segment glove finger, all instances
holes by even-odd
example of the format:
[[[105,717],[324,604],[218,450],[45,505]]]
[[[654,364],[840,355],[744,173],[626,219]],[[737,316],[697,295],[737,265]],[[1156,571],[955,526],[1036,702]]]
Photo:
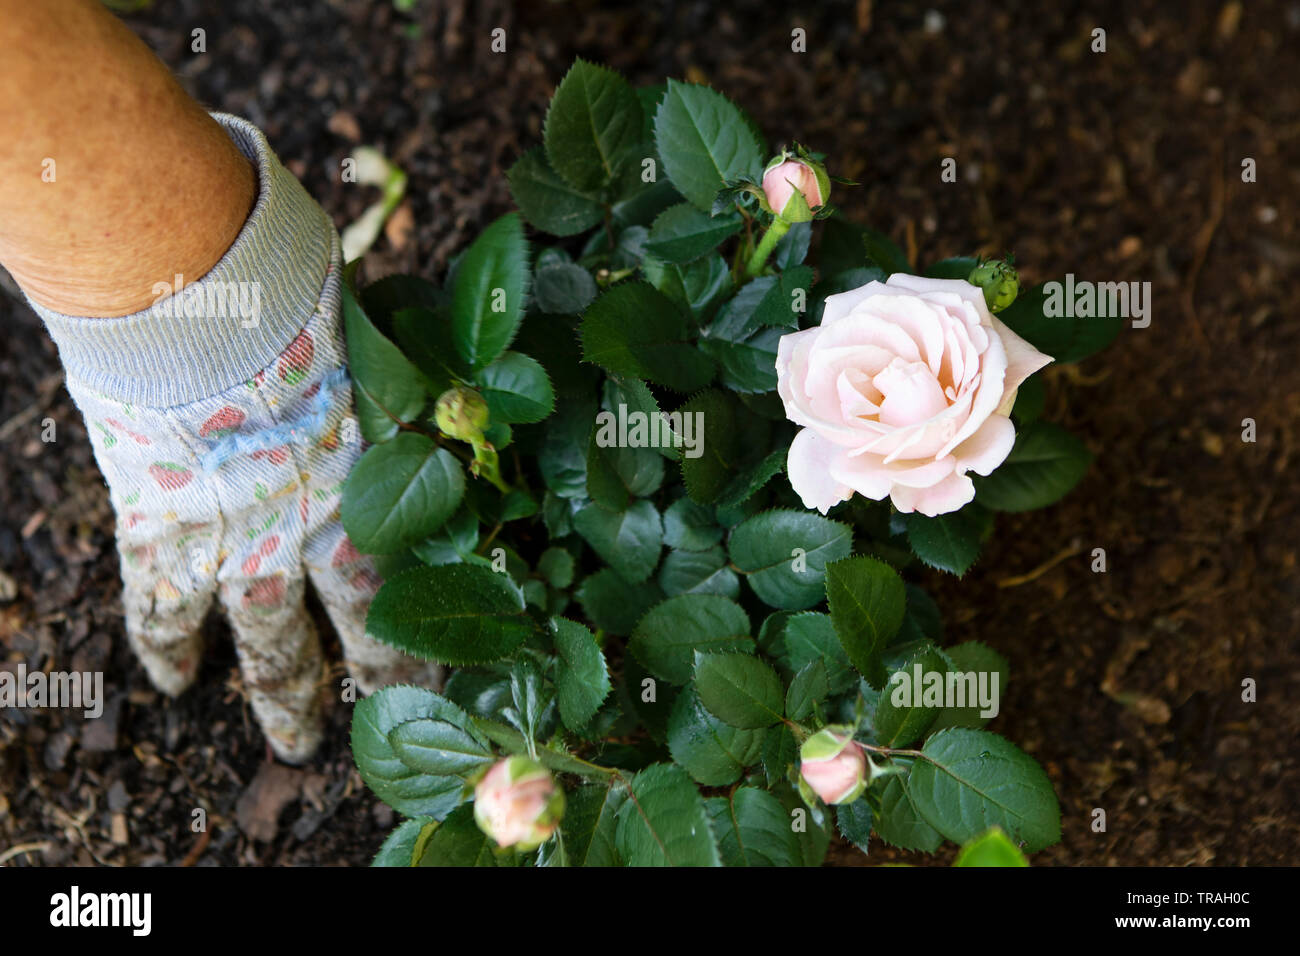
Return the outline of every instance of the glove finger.
[[[396,683],[411,683],[437,690],[442,686],[443,670],[440,665],[414,657],[369,636],[366,630],[366,618],[372,598],[382,583],[371,558],[357,552],[337,519],[324,525],[310,539],[303,554],[311,579],[338,633],[349,672],[363,694],[369,694],[383,686]]]
[[[173,697],[186,689],[196,678],[203,649],[201,628],[215,594],[218,540],[215,523],[180,524],[174,532],[149,538],[132,534],[135,529],[122,527],[129,518],[119,518],[119,547],[126,629],[129,643],[155,687]]]

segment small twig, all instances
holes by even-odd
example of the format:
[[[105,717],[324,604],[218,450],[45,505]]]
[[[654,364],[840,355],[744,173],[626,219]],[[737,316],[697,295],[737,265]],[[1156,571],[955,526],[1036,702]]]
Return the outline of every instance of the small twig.
[[[51,848],[52,844],[48,842],[32,842],[34,843],[19,844],[9,848],[0,854],[0,865],[4,865],[9,860],[17,856],[27,853],[40,852],[42,853],[47,851]]]
[[[1002,579],[997,582],[997,588],[1009,588],[1033,581],[1066,559],[1082,552],[1084,547],[1077,541],[1070,546],[1060,552],[1041,565],[1024,574]]]

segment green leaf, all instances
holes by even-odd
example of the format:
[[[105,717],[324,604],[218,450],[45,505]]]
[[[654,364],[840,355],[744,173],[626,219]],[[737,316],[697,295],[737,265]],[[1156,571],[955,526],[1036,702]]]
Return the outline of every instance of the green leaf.
[[[625,580],[613,568],[604,568],[585,578],[576,595],[587,618],[597,627],[611,634],[630,635],[643,615],[665,596],[655,581],[635,583]]]
[[[669,79],[666,93],[656,113],[654,123],[656,144],[665,171],[679,192],[702,211],[710,211],[715,194],[729,181],[743,176],[757,178],[764,160],[762,147],[742,112],[723,95],[707,87],[682,83]]]
[[[465,777],[477,770],[493,763],[495,759],[487,744],[449,721],[426,718],[408,721],[398,725],[389,732],[389,742],[396,756],[411,769],[424,774]]]
[[[759,491],[777,474],[784,470],[788,454],[788,449],[778,448],[756,464],[737,475],[719,497],[717,504],[718,509],[733,508],[743,504]]]
[[[692,678],[695,651],[752,651],[753,645],[748,617],[737,603],[721,596],[705,594],[687,594],[665,600],[646,613],[635,628],[627,648],[653,675],[677,684],[685,684]]]
[[[907,538],[913,550],[923,563],[939,570],[962,576],[971,566],[978,556],[982,541],[992,528],[992,515],[980,505],[973,503],[957,511],[929,518],[916,512],[907,516]]]
[[[641,142],[642,118],[640,103],[632,87],[619,75],[610,69],[577,59],[553,95],[544,124],[544,141],[547,157],[552,167],[576,188],[586,191],[597,190],[611,182],[627,165],[637,159],[637,148]]]
[[[371,867],[410,867],[415,865],[422,853],[428,835],[436,825],[436,821],[426,817],[414,817],[404,821],[391,831],[371,863]]]
[[[540,145],[523,154],[510,169],[507,175],[512,195],[524,218],[537,229],[558,236],[570,236],[583,232],[599,223],[603,218],[604,210],[600,200],[584,191],[575,189],[552,169]]]
[[[341,521],[354,545],[363,552],[384,554],[398,551],[423,541],[443,526],[456,510],[464,493],[464,477],[460,465],[452,455],[424,435],[406,432],[389,441],[370,448],[355,465],[344,486],[341,505]]]
[[[458,666],[490,662],[505,657],[535,631],[530,619],[525,615],[522,595],[508,576],[478,565],[451,564],[411,569],[386,582],[374,597],[367,618],[367,632],[380,640],[420,658]]]
[[[826,567],[826,588],[832,622],[849,659],[876,689],[883,687],[887,675],[882,662],[882,652],[901,626],[905,611],[906,599],[903,583],[896,571],[878,559],[856,555]]]
[[[740,339],[719,338],[711,333],[700,339],[699,348],[717,363],[722,384],[733,391],[744,394],[758,394],[772,391],[777,385],[776,367],[775,363],[779,342],[783,335],[779,329],[767,328],[753,332]]]
[[[613,373],[644,379],[677,391],[692,391],[705,385],[714,375],[712,363],[689,342],[690,334],[686,318],[674,302],[646,282],[635,281],[621,283],[609,289],[586,310],[580,330],[584,360],[598,365]]]
[[[567,727],[574,729],[586,726],[609,693],[611,685],[604,655],[597,644],[594,636],[586,627],[563,618],[551,618],[551,628],[557,655],[556,683],[558,691],[558,704],[561,715]]]
[[[616,839],[619,855],[631,866],[721,866],[721,861],[703,800],[695,786],[681,768],[667,764],[655,764],[638,773],[631,782],[631,798],[619,809]]]
[[[734,398],[717,389],[709,389],[692,397],[679,408],[684,433],[687,422],[692,425],[695,448],[684,448],[681,464],[684,481],[689,497],[700,504],[711,503],[725,490],[733,478],[737,462],[743,451],[737,426],[737,407]]]
[[[976,675],[976,686],[972,695],[967,682],[963,684],[963,691],[967,692],[966,705],[961,707],[953,706],[942,709],[929,729],[930,734],[948,727],[965,727],[979,729],[994,715],[985,716],[981,713],[985,709],[979,702],[979,679],[984,674],[985,686],[993,707],[1000,708],[1001,695],[1005,693],[1009,678],[1009,664],[1002,655],[978,641],[969,641],[947,648],[944,652],[951,662],[950,670]],[[992,683],[996,676],[997,684]]]
[[[1025,856],[1000,828],[994,827],[964,845],[953,865],[955,867],[1028,867],[1029,863]]]
[[[759,598],[772,607],[794,610],[810,608],[822,600],[826,568],[829,563],[849,555],[852,545],[850,528],[846,525],[803,511],[776,509],[758,514],[739,525],[731,534],[728,547],[733,563],[748,576],[747,580]]]
[[[420,373],[393,343],[376,328],[359,305],[349,282],[343,282],[342,308],[349,355],[349,363],[363,436],[369,441],[378,442],[392,438],[397,432],[399,423],[409,422],[421,412],[426,401],[425,389]]]
[[[921,817],[912,799],[910,791],[909,777],[905,775],[891,775],[886,778],[881,788],[878,813],[874,822],[874,830],[888,844],[903,849],[933,853],[942,843],[943,837]]]
[[[873,824],[873,814],[869,801],[864,797],[851,803],[837,806],[835,812],[837,826],[843,836],[864,853],[868,853],[869,839]]]
[[[547,417],[554,408],[554,395],[550,381],[544,369],[535,359],[517,352],[507,351],[482,370],[477,378],[480,393],[488,405],[492,422],[535,423]]]
[[[730,726],[706,710],[693,685],[687,685],[673,701],[667,728],[667,744],[673,760],[687,771],[693,779],[706,786],[727,786],[739,779],[745,769],[760,760],[768,730],[746,730]]]
[[[842,693],[857,685],[858,678],[836,633],[829,614],[806,612],[791,616],[784,624],[782,637],[791,670],[802,671],[815,662],[823,665],[831,693]]]
[[[405,764],[393,749],[389,735],[395,728],[407,722],[430,719],[442,721],[469,730],[469,717],[458,707],[432,691],[408,685],[393,685],[381,689],[357,702],[354,708],[351,727],[351,744],[354,760],[364,782],[379,798],[399,812],[409,816],[424,816],[441,820],[460,802],[464,781],[457,776],[422,773]]]
[[[710,509],[687,498],[681,498],[670,506],[664,514],[665,543],[678,551],[707,551],[722,539],[723,530],[716,522]]]
[[[646,251],[658,259],[668,263],[683,264],[699,258],[712,251],[723,242],[741,230],[742,221],[738,213],[732,213],[713,217],[688,203],[682,203],[665,209],[655,220],[650,230]]]
[[[673,596],[689,593],[703,593],[716,594],[735,599],[739,593],[739,582],[735,573],[726,566],[726,555],[719,546],[705,551],[670,551],[659,570],[658,581],[666,595]]]
[[[931,647],[915,655],[891,675],[880,695],[874,719],[875,734],[880,744],[893,748],[906,747],[921,736],[934,721],[942,708],[942,699],[936,706],[925,705],[926,682],[933,673],[942,681],[948,670],[946,663],[935,648]],[[915,678],[917,664],[920,668],[921,681],[919,687]]]
[[[751,325],[777,326],[786,329],[797,329],[801,318],[811,306],[811,290],[815,274],[812,268],[800,265],[787,269],[768,288],[749,319]]]
[[[644,581],[653,571],[657,564],[662,542],[662,520],[650,500],[640,499],[631,504],[626,510],[612,511],[594,502],[587,505],[577,512],[573,519],[576,530],[615,571],[633,583]]]
[[[620,406],[624,406],[628,415],[635,412],[645,416],[645,422],[665,422],[658,401],[645,383],[635,378],[613,375],[606,377],[603,387],[603,407],[617,418],[620,412]],[[673,441],[662,441],[652,450],[669,461],[677,461],[681,454]]]
[[[1060,809],[1050,781],[1038,763],[1004,738],[986,731],[957,728],[934,734],[922,748],[923,759],[918,760],[911,773],[911,796],[922,817],[946,838],[961,843],[973,839],[991,826],[1001,826],[1012,838],[1033,853],[1060,840]]]
[[[1021,430],[1007,459],[989,477],[974,477],[977,503],[998,511],[1016,512],[1036,509],[1055,503],[1073,488],[1086,473],[1093,456],[1078,438],[1059,426],[1048,422],[1037,421]]]
[[[709,711],[726,723],[742,729],[759,729],[780,721],[783,715],[784,695],[780,679],[770,665],[749,653],[697,653],[695,657],[695,684],[702,702]]]
[[[720,853],[726,866],[795,867],[803,865],[799,838],[792,828],[790,816],[783,805],[766,790],[745,786],[726,797],[709,798],[706,804],[718,841]]]
[[[424,307],[400,308],[392,316],[394,334],[405,355],[414,363],[423,376],[427,394],[438,397],[457,380],[465,378],[467,371],[458,360],[452,343],[449,311],[445,308],[436,312]]]
[[[628,789],[620,784],[605,785],[587,785],[576,788],[567,795],[565,812],[561,830],[571,866],[586,867],[609,867],[620,865],[615,843],[618,811],[627,799]]]
[[[574,263],[559,263],[538,269],[535,273],[533,295],[538,308],[543,312],[553,314],[576,314],[581,312],[597,297],[597,286],[590,272]]]
[[[1046,401],[1046,391],[1043,376],[1035,373],[1019,385],[1012,411],[1012,416],[1021,427],[1028,425],[1040,417],[1044,409]]]
[[[815,705],[825,699],[830,691],[826,667],[822,660],[816,658],[803,667],[792,679],[786,694],[786,711],[793,720],[804,720],[813,714]]]
[[[462,257],[456,270],[451,311],[453,341],[459,356],[470,367],[481,370],[504,351],[516,334],[522,316],[529,278],[528,248],[518,214],[511,213],[501,217],[484,230]]]
[[[934,278],[967,280],[970,274],[979,265],[979,260],[974,257],[953,257],[934,263],[925,270],[925,276]]]
[[[560,547],[551,547],[544,551],[539,558],[537,564],[537,571],[553,588],[562,589],[570,587],[573,582],[575,567],[574,559],[570,552]]]
[[[614,430],[615,413],[601,412],[589,438],[587,453],[587,491],[594,501],[613,511],[625,510],[632,499],[649,496],[657,490],[663,481],[665,471],[664,458],[651,448],[617,444],[617,435],[611,443],[605,432]],[[612,421],[610,427],[602,424],[605,419]]]
[[[703,323],[731,291],[732,285],[730,271],[722,256],[715,252],[683,265],[665,263],[647,256],[641,264],[644,276],[653,286],[692,314],[698,323]]]
[[[570,400],[562,402],[557,413],[546,422],[542,443],[538,453],[538,467],[548,489],[561,498],[587,498],[587,444],[597,409],[594,399],[578,401]]]
[[[884,234],[864,227],[858,227],[862,233],[868,263],[875,264],[888,275],[895,273],[911,273],[913,270],[905,255],[895,242]]]
[[[1058,282],[1056,301],[1052,302],[1043,284],[1022,292],[1015,302],[996,317],[1040,351],[1051,356],[1059,363],[1079,361],[1109,345],[1116,338],[1126,319],[1118,316],[1103,317],[1098,315],[1071,317],[1066,311],[1074,311],[1073,304],[1065,299],[1065,284]]]
[[[474,820],[472,804],[467,803],[457,808],[447,818],[430,836],[419,865],[423,867],[492,867],[518,865],[518,856],[512,850],[499,854],[494,851],[494,843],[479,828]]]

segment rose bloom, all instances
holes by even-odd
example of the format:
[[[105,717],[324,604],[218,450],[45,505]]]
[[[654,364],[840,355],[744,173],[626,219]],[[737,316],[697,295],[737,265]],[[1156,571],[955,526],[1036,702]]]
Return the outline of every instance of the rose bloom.
[[[481,830],[502,847],[516,846],[521,851],[532,850],[550,838],[559,824],[563,809],[563,792],[557,789],[550,773],[527,757],[515,756],[498,761],[479,782],[475,789],[474,816]]]
[[[763,174],[762,187],[766,198],[772,210],[778,215],[784,211],[796,189],[802,193],[809,208],[815,209],[823,205],[824,201],[815,171],[805,163],[791,159],[772,167]]]
[[[866,763],[865,754],[861,747],[846,734],[840,734],[825,728],[807,741],[801,751],[800,774],[813,792],[827,804],[847,803],[857,799],[865,789]]]
[[[806,506],[824,513],[856,492],[877,501],[889,496],[897,510],[933,516],[957,510],[972,500],[976,491],[968,471],[987,476],[1007,458],[1016,435],[1009,416],[1020,383],[1053,360],[1038,351],[989,313],[982,290],[963,280],[930,279],[901,273],[828,298],[820,326],[782,336],[777,357],[778,388],[788,418],[802,426],[788,453],[788,477]]]

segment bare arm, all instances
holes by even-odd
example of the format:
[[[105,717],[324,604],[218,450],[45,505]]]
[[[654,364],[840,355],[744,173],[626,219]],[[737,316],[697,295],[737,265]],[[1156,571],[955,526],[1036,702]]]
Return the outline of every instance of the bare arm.
[[[62,313],[90,316],[120,316],[141,310],[154,302],[153,284],[182,275],[186,284],[199,280],[222,257],[242,228],[256,196],[255,171],[216,123],[180,87],[149,49],[96,0],[0,0],[0,260],[32,300]]]

